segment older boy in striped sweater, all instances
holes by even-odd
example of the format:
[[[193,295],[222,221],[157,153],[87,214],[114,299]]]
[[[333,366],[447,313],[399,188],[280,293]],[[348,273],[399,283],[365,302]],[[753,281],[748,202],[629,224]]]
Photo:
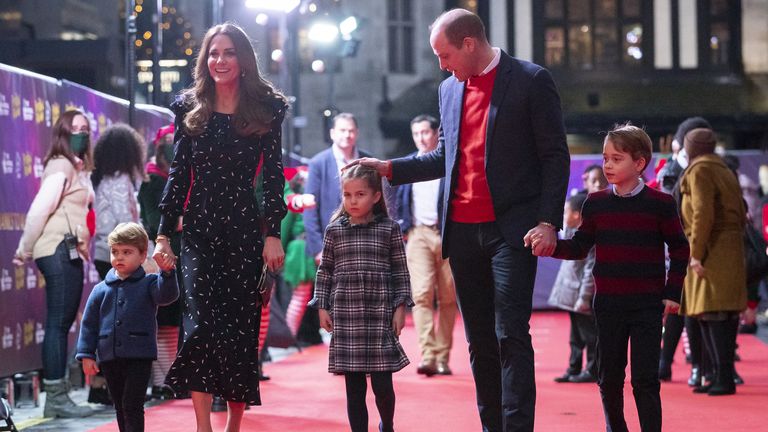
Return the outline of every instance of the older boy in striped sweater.
[[[670,195],[645,186],[640,176],[651,159],[652,143],[647,134],[640,128],[625,123],[608,132],[604,142],[603,158],[604,172],[612,187],[589,195],[582,208],[582,223],[572,240],[559,240],[552,257],[572,260],[585,258],[592,247],[596,247],[596,261],[593,271],[595,286],[593,307],[598,336],[598,379],[608,432],[628,431],[623,411],[623,392],[628,345],[631,339],[631,380],[642,432],[660,431],[662,421],[658,364],[663,313],[676,313],[679,306],[682,286],[688,266],[689,246],[683,231],[675,202]],[[668,247],[670,260],[669,271],[665,267],[665,242]],[[525,237],[525,245],[535,245],[538,239]]]

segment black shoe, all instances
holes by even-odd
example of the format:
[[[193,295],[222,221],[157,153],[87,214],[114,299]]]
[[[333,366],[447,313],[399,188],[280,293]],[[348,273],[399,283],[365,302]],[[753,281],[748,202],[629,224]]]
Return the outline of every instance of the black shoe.
[[[217,396],[214,396],[213,399],[211,407],[211,411],[214,412],[223,412],[227,411],[227,404],[225,400],[221,397]]]
[[[563,383],[570,382],[570,378],[575,375],[573,375],[567,372],[566,373],[560,376],[554,378],[554,382],[561,383]]]
[[[733,378],[734,384],[738,385],[742,385],[744,384],[744,380],[736,371],[734,367],[733,374]]]
[[[593,383],[597,382],[597,378],[587,371],[584,371],[577,375],[573,375],[569,378],[569,382],[574,383]]]
[[[754,324],[741,324],[738,331],[741,334],[755,334],[757,331],[757,324],[753,323]]]
[[[701,372],[700,367],[696,366],[691,367],[691,372],[689,378],[687,382],[689,387],[694,387],[698,385],[700,383],[701,379]]]
[[[437,375],[441,375],[446,376],[452,375],[452,371],[446,362],[438,362],[437,365]]]

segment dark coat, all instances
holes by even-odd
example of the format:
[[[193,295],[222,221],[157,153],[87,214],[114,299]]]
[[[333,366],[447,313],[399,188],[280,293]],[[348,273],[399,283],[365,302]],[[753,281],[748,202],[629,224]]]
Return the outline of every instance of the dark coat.
[[[110,269],[105,279],[95,286],[88,298],[83,317],[75,355],[78,360],[85,358],[98,359],[99,363],[120,358],[153,359],[157,358],[157,326],[155,316],[159,305],[168,305],[180,295],[174,270],[169,274],[146,274],[143,268],[139,267],[131,276],[124,280],[118,278],[114,269]]]
[[[396,192],[398,207],[398,213],[396,218],[392,218],[401,226],[401,231],[405,234],[413,225],[413,218],[412,197],[413,185],[410,183],[398,187]],[[440,182],[437,205],[438,220],[437,221],[438,228],[441,228],[443,224],[442,217],[443,199],[445,178],[443,177]],[[417,153],[413,153],[411,156],[417,155]]]
[[[562,118],[559,95],[549,72],[538,65],[513,58],[502,51],[489,107],[485,152],[485,170],[497,223],[506,241],[516,247],[522,247],[524,235],[540,222],[547,222],[559,227],[562,223],[562,214],[569,176],[570,160]],[[452,76],[441,82],[439,93],[441,127],[438,148],[428,154],[397,159],[392,162],[392,184],[396,185],[445,177],[442,214],[443,226],[443,256],[447,257],[450,246],[445,234],[449,223],[449,201],[457,185],[460,126],[462,115],[464,84]]]

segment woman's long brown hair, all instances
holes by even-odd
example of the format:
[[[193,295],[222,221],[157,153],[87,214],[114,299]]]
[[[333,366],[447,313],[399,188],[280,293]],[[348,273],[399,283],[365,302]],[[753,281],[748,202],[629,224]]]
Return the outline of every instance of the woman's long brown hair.
[[[185,101],[191,101],[193,107],[185,116],[183,123],[187,133],[194,136],[199,135],[203,132],[214,110],[215,96],[215,84],[209,72],[207,63],[211,42],[216,35],[227,35],[233,43],[241,73],[239,80],[239,101],[233,117],[233,125],[240,136],[260,135],[269,131],[275,112],[273,101],[277,99],[286,105],[286,98],[268,81],[261,76],[258,66],[255,52],[248,37],[241,27],[233,23],[228,22],[210,28],[204,37],[193,74],[195,81],[193,86],[183,91],[182,95]]]
[[[70,109],[61,114],[52,129],[52,139],[50,147],[43,161],[44,166],[52,159],[58,157],[65,157],[75,166],[77,166],[76,159],[76,155],[70,150],[70,138],[72,135],[72,125],[74,117],[79,115],[87,118],[81,111],[74,109]],[[90,127],[89,134],[88,145],[83,156],[84,168],[85,171],[91,171],[93,167],[92,145]]]

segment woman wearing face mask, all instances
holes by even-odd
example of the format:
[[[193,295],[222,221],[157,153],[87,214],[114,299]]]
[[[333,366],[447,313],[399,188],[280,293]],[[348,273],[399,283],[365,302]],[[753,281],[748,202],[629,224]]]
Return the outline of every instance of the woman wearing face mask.
[[[43,416],[71,418],[84,417],[94,413],[89,407],[76,405],[68,396],[69,385],[66,378],[67,356],[67,336],[80,304],[83,287],[83,262],[88,259],[89,232],[86,226],[86,214],[94,196],[89,176],[92,165],[89,121],[80,111],[70,110],[63,113],[54,125],[51,146],[44,160],[44,170],[39,191],[35,197],[27,214],[24,230],[15,254],[14,263],[20,266],[30,258],[34,259],[46,282],[46,303],[45,334],[43,344],[44,389],[47,393]]]

